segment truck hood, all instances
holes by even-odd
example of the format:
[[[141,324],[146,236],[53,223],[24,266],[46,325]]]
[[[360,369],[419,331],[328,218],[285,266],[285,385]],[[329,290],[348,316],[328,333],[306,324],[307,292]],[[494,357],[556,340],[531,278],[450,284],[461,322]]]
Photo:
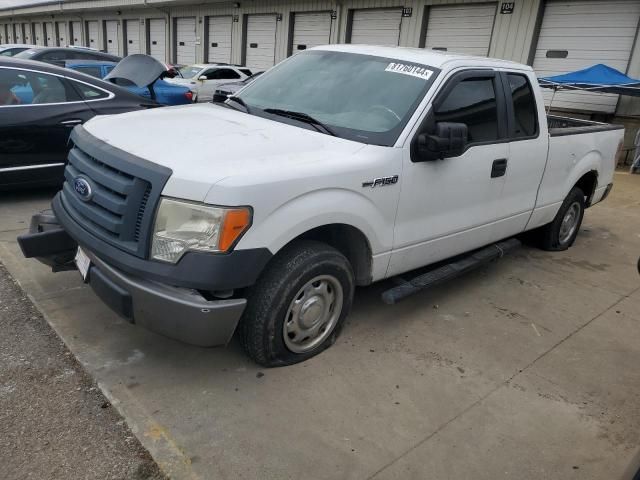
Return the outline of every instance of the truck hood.
[[[84,127],[90,134],[114,147],[151,162],[170,168],[173,172],[163,192],[167,195],[195,201],[204,201],[211,187],[222,180],[235,176],[242,176],[249,184],[252,177],[257,184],[272,176],[287,177],[319,174],[328,161],[342,163],[344,159],[363,148],[364,144],[327,135],[317,132],[248,114],[213,104],[200,104],[169,107],[105,116],[98,116],[87,122]]]

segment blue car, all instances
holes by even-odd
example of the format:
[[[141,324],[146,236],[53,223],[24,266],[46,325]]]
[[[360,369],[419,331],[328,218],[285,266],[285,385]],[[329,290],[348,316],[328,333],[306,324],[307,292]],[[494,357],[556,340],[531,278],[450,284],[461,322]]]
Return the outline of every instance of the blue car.
[[[141,87],[129,80],[124,78],[114,78],[109,81],[145,98],[152,98],[152,89],[155,97],[154,100],[159,103],[165,105],[179,105],[192,103],[193,99],[193,95],[189,88],[168,83],[161,79],[155,80],[151,85],[151,89],[145,86]],[[113,70],[117,63],[115,62],[84,60],[67,60],[64,67],[90,75],[97,78],[104,79]]]

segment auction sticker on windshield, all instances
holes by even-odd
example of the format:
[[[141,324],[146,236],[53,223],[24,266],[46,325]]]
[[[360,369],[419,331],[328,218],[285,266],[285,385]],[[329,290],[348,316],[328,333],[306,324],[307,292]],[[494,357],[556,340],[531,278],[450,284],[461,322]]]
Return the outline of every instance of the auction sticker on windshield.
[[[429,80],[432,75],[433,75],[433,71],[421,66],[408,64],[398,63],[391,62],[386,68],[385,71],[403,74],[412,76],[426,80]]]

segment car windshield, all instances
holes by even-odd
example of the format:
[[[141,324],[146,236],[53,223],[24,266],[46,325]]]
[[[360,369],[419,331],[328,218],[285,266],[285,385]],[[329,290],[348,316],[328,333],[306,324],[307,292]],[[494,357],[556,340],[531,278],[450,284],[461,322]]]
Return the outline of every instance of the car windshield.
[[[391,146],[396,140],[422,98],[435,79],[439,70],[430,66],[387,58],[343,52],[312,50],[294,56],[275,67],[266,74],[246,87],[239,96],[249,108],[250,113],[289,123],[300,124],[286,117],[270,114],[264,110],[274,109],[303,113],[322,123],[338,136],[364,143]]]
[[[38,50],[34,49],[27,49],[29,50],[25,50],[15,55],[15,58],[29,58],[38,52]]]
[[[196,76],[202,69],[203,68],[191,66],[187,66],[180,69],[179,70],[180,73],[183,78],[192,78]]]

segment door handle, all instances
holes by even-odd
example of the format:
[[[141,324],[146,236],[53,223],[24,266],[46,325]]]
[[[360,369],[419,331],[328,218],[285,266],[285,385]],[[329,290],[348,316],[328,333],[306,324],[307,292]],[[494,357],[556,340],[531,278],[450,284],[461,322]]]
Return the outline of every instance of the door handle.
[[[507,167],[507,159],[503,158],[504,159],[497,159],[493,161],[491,172],[491,178],[501,177],[505,175]]]
[[[68,126],[72,126],[80,124],[84,123],[83,122],[83,120],[79,119],[73,119],[69,120],[60,122],[61,125]]]

